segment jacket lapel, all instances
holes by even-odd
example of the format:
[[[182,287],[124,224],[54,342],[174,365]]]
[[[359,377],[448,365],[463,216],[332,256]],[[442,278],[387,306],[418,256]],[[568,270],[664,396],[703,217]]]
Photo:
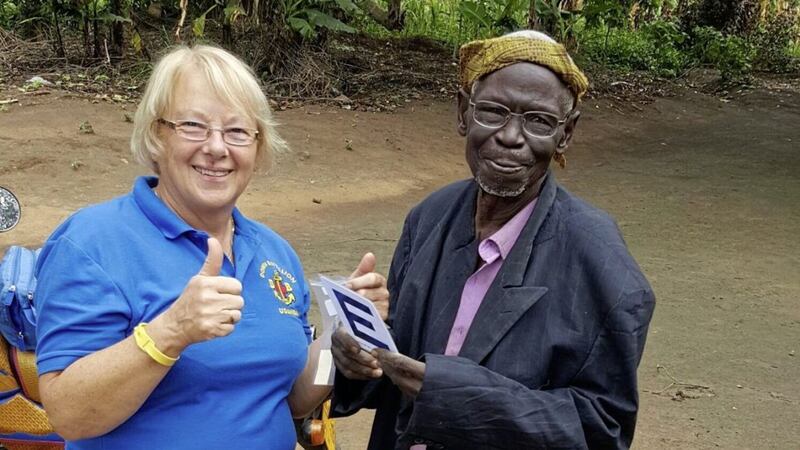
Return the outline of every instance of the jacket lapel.
[[[547,287],[531,285],[523,285],[532,256],[534,243],[547,238],[539,233],[554,203],[557,185],[552,174],[548,174],[541,191],[532,215],[494,280],[481,304],[470,328],[459,356],[468,358],[480,364],[511,328],[547,291]]]
[[[533,287],[522,286],[502,288],[499,298],[485,298],[474,321],[471,325],[465,342],[459,355],[479,363],[490,353],[502,338],[527,310],[535,304],[547,291],[547,287],[531,286]]]
[[[417,358],[443,340],[442,349],[436,351],[442,352],[447,339],[457,310],[461,292],[454,293],[454,286],[462,286],[474,267],[475,251],[469,249],[475,247],[473,219],[477,189],[471,184],[459,198],[455,199],[452,208],[419,247],[421,251],[413,256],[413,261],[405,275],[403,284],[396,307],[397,314],[395,318],[396,342],[400,351],[413,358]],[[465,262],[468,267],[464,273]]]
[[[459,307],[463,289],[455,288],[459,286],[463,287],[475,268],[477,256],[477,241],[473,240],[468,246],[447,249],[442,259],[442,264],[447,264],[437,272],[433,283],[428,310],[429,317],[424,328],[426,335],[419,356],[423,353],[433,353],[440,354],[444,353]]]

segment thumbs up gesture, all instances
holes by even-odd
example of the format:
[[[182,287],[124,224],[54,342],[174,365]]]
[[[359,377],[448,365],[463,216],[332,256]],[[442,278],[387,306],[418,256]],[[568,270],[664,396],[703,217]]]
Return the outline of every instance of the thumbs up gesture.
[[[206,259],[198,274],[199,276],[214,277],[218,276],[221,270],[224,253],[220,243],[216,238],[210,237],[207,242],[208,246],[208,251]]]
[[[214,237],[208,239],[208,253],[205,261],[198,274],[191,278],[179,297],[164,314],[167,323],[181,336],[181,340],[186,346],[230,334],[241,318],[241,311],[245,303],[241,295],[242,286],[238,279],[229,277],[219,276],[224,254],[220,242]]]
[[[389,300],[389,294],[385,277],[375,271],[376,265],[376,256],[372,253],[368,251],[362,258],[355,270],[348,279],[346,283],[346,287],[371,300],[380,314],[384,321],[388,318]]]

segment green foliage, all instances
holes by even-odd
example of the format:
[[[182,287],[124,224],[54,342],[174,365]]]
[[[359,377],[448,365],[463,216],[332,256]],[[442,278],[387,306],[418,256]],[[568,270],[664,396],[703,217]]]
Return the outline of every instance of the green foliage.
[[[195,38],[204,40],[206,27],[209,22],[220,22],[225,26],[231,26],[241,18],[247,15],[239,0],[215,0],[211,2],[195,2],[198,8],[206,8],[199,11],[203,11],[192,20],[192,33]],[[140,46],[141,42],[132,42],[134,47]],[[218,21],[213,18],[217,16]],[[136,39],[136,34],[132,39]]]
[[[524,28],[527,23],[527,0],[404,0],[405,26],[401,32],[390,33],[363,17],[359,17],[356,22],[357,28],[375,36],[425,37],[443,42],[454,49],[467,41],[491,37]]]
[[[796,60],[800,60],[800,41],[799,41],[792,43],[789,47],[787,51],[788,56]]]
[[[692,50],[699,63],[712,65],[720,70],[723,80],[728,81],[737,79],[746,75],[752,69],[752,62],[755,56],[755,49],[752,44],[739,36],[727,35],[712,27],[696,27],[692,32]]]
[[[39,90],[43,85],[42,81],[34,79],[33,81],[28,81],[19,89],[24,92],[30,92]]]
[[[537,20],[541,28],[560,42],[566,43],[570,41],[581,18],[581,14],[562,10],[560,0],[537,0],[535,4],[535,8]]]
[[[751,40],[756,49],[756,55],[754,64],[758,69],[773,72],[786,72],[797,70],[800,65],[800,55],[793,54],[793,49],[798,49],[798,26],[795,14],[784,13],[770,17],[753,35]]]
[[[0,27],[8,29],[14,29],[23,35],[27,35],[26,31],[29,31],[41,22],[46,21],[45,17],[51,14],[51,8],[48,2],[44,2],[32,0],[0,0]]]
[[[435,2],[427,0],[405,0],[404,4],[405,12],[405,27],[403,31],[397,34],[401,36],[424,36],[447,43],[454,48],[464,41],[482,35],[479,30],[485,27],[489,19],[489,15],[485,8],[480,7],[481,3],[474,2],[470,5],[453,0],[447,0]],[[374,28],[367,26],[367,30]]]
[[[6,0],[0,0],[0,27],[6,28],[10,28],[11,24],[15,22],[19,14],[19,8],[14,2]]]
[[[461,18],[462,32],[469,31],[477,36],[486,37],[498,35],[519,29],[524,22],[522,15],[518,13],[525,2],[520,0],[501,0],[497,1],[477,0],[467,0],[460,3],[456,10]]]
[[[728,34],[743,36],[750,34],[758,24],[759,14],[759,3],[751,0],[700,0],[692,3],[686,10],[682,18],[684,30],[693,30],[698,27],[710,27]]]
[[[620,70],[641,70],[650,71],[660,76],[675,77],[692,62],[683,49],[687,36],[673,22],[655,21],[635,31],[624,28],[610,28],[606,26],[587,28],[577,37],[581,43],[580,54],[584,59]]]
[[[357,30],[333,16],[338,13],[351,13],[358,9],[350,0],[284,0],[285,21],[292,30],[300,34],[304,39],[309,40],[316,38],[321,29],[337,32],[353,33]]]
[[[192,31],[193,35],[197,38],[203,38],[205,34],[206,19],[209,13],[211,13],[219,4],[215,3],[204,12],[197,17],[192,21]]]
[[[629,7],[625,2],[617,0],[596,0],[588,2],[583,11],[583,15],[586,20],[587,25],[592,28],[601,27],[605,27],[610,29],[623,28],[627,21],[629,11]]]
[[[386,31],[352,0],[191,0],[186,23],[195,39],[211,40],[221,35],[223,45],[231,46],[235,38],[262,33],[275,33],[285,40],[322,40],[328,33],[361,31],[378,36],[425,37],[444,42],[454,49],[470,40],[492,37],[527,27],[529,21],[567,46],[580,59],[620,70],[645,70],[664,77],[677,76],[689,67],[699,64],[716,67],[729,79],[745,75],[752,69],[780,72],[800,69],[800,38],[797,13],[800,0],[583,0],[533,0],[534,17],[528,17],[532,0],[402,0],[405,28],[400,31]],[[106,41],[112,57],[122,55],[123,43],[130,50],[127,55],[148,55],[135,22],[145,16],[153,0],[0,0],[0,27],[12,30],[20,37],[52,41],[60,57],[78,41],[85,46],[80,61],[103,59]],[[179,0],[162,0],[164,43],[172,43],[172,28],[180,12]],[[583,5],[581,10],[567,11],[561,8],[576,8],[579,3]],[[390,0],[375,0],[384,8]],[[68,38],[66,46],[62,40],[61,29]]]
[[[247,14],[240,4],[235,3],[233,4],[229,4],[225,7],[223,11],[224,17],[224,22],[228,24],[232,24],[236,22],[240,17],[244,17]]]
[[[655,18],[659,17],[676,9],[678,5],[678,0],[641,0],[639,4],[640,11],[639,15],[649,19]]]

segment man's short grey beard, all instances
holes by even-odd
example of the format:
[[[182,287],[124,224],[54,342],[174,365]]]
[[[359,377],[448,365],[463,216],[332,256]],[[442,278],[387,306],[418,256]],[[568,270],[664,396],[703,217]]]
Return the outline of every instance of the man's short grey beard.
[[[527,186],[523,184],[516,189],[497,189],[490,187],[478,176],[474,178],[482,190],[486,193],[497,197],[508,198],[512,198],[520,196],[526,190]]]

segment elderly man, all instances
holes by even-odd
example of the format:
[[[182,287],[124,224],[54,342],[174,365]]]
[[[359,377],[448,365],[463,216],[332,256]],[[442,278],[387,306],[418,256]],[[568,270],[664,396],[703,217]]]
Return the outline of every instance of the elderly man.
[[[523,32],[467,44],[460,49],[462,89],[458,93],[458,133],[466,137],[466,158],[474,179],[456,182],[431,195],[409,213],[393,259],[388,280],[390,300],[388,320],[401,353],[360,351],[355,341],[342,331],[335,333],[333,350],[338,370],[334,393],[335,411],[346,416],[362,408],[377,408],[369,448],[375,450],[400,449],[459,449],[628,448],[632,442],[638,405],[636,373],[654,306],[653,291],[630,254],[612,218],[561,188],[549,168],[552,159],[564,166],[564,156],[580,115],[576,107],[588,83],[561,45],[536,32]]]

